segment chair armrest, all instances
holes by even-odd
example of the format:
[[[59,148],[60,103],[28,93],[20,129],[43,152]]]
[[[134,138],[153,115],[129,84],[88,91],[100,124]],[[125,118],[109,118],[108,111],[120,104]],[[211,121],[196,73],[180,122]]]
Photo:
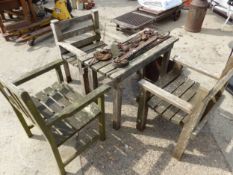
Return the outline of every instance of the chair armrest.
[[[68,43],[62,42],[57,42],[57,46],[58,45],[68,51],[74,54],[78,57],[82,57],[87,55],[88,54],[79,49]]]
[[[19,78],[17,80],[13,81],[13,85],[14,84],[17,86],[26,82],[30,80],[47,72],[51,70],[59,67],[64,64],[64,60],[60,59],[55,61],[54,61],[48,64],[38,68],[32,71],[27,73]]]
[[[82,101],[78,102],[75,103],[75,102],[65,107],[61,112],[57,113],[52,117],[48,120],[47,125],[48,126],[49,126],[53,125],[56,121],[64,119],[70,117],[81,110],[88,105],[93,102],[96,102],[96,99],[104,95],[104,93],[108,91],[110,88],[110,86],[106,85],[102,85],[85,96],[84,96]]]
[[[148,81],[144,80],[140,80],[139,83],[146,91],[148,91],[154,95],[169,103],[170,103],[180,109],[188,113],[189,115],[192,112],[193,106],[189,103],[172,94],[153,84]]]

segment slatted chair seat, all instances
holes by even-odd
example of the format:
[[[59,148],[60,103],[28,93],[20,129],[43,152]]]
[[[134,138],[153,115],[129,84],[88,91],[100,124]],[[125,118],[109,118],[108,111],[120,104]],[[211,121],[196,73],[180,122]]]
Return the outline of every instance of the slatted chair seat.
[[[5,97],[11,105],[24,129],[28,136],[29,137],[33,136],[31,130],[33,126],[37,126],[42,132],[42,133],[50,145],[58,166],[61,175],[65,175],[65,166],[70,162],[92,143],[99,138],[101,140],[105,140],[104,93],[110,88],[106,85],[103,85],[86,95],[81,95],[76,91],[71,88],[68,84],[64,83],[64,78],[62,73],[61,66],[65,64],[65,61],[60,59],[30,72],[20,78],[12,83],[11,83],[0,76],[0,91]],[[59,80],[51,86],[44,89],[34,95],[30,95],[26,90],[16,87],[32,79],[51,70],[55,70]],[[64,161],[62,159],[58,147],[65,143],[69,139],[77,133],[78,137],[75,149],[77,152]],[[98,132],[90,125],[94,119],[98,119]],[[32,122],[32,125],[28,124]]]
[[[165,70],[161,70],[161,66],[158,70],[166,72],[165,76],[164,74],[160,75],[158,81],[154,82],[150,79],[143,79],[139,81],[141,87],[140,94],[138,111],[136,128],[141,131],[145,129],[147,120],[148,108],[150,108],[157,112],[163,118],[170,121],[183,127],[173,154],[174,158],[180,159],[184,152],[188,144],[190,138],[196,136],[204,126],[208,119],[208,113],[214,106],[221,96],[225,86],[233,74],[233,57],[229,57],[225,67],[220,77],[215,77],[207,72],[191,66],[174,61],[168,62],[173,65],[170,71]],[[216,84],[215,84],[208,90],[202,87],[199,83],[192,80],[186,75],[182,69],[183,66],[191,69],[198,72],[203,76],[207,76],[216,80]]]
[[[177,70],[173,70],[170,72],[161,79],[156,82],[153,83],[166,91],[192,104],[194,103],[195,96],[201,91],[199,83],[192,80],[185,76],[182,72]],[[185,121],[187,121],[186,117],[188,117],[188,113],[185,112],[165,101],[155,96],[153,96],[147,102],[148,106],[156,112],[162,117],[174,123],[174,124],[183,125]]]
[[[32,98],[38,110],[45,120],[45,122],[49,121],[50,118],[54,116],[55,113],[62,111],[62,109],[66,106],[71,104],[75,102],[80,103],[83,99],[84,97],[80,94],[72,89],[69,85],[65,84],[61,84],[55,83],[51,87],[47,88],[33,96]],[[95,103],[92,103],[86,107],[82,110],[78,112],[72,118],[68,118],[59,122],[54,124],[51,130],[56,140],[56,143],[58,147],[62,144],[85,126],[93,120],[99,115],[101,111]]]

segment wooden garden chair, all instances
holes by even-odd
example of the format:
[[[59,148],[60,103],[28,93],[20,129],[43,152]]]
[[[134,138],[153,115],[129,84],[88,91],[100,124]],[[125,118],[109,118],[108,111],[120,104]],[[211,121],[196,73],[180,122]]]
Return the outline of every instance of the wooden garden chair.
[[[145,129],[146,122],[147,118],[148,108],[149,107],[154,110],[162,117],[177,125],[181,125],[183,128],[177,142],[173,155],[175,158],[180,159],[187,146],[189,139],[193,136],[197,135],[208,119],[208,115],[206,115],[212,108],[221,96],[225,86],[230,78],[233,74],[233,57],[230,57],[220,77],[215,77],[204,71],[194,68],[190,66],[179,63],[177,61],[173,62],[174,63],[173,69],[160,78],[154,83],[144,79],[140,80],[139,83],[141,87],[138,112],[137,119],[137,129],[141,131]],[[182,70],[182,66],[187,67],[199,72],[204,76],[215,78],[218,82],[209,90],[207,90],[200,85],[199,83],[192,80],[185,76]]]
[[[79,69],[79,78],[83,87],[83,93],[85,94],[90,91],[90,86],[88,78],[88,69],[84,67],[83,63],[88,55],[95,51],[97,48],[101,48],[106,46],[104,42],[100,41],[101,37],[99,27],[99,19],[98,10],[93,10],[92,14],[88,14],[83,16],[75,17],[71,19],[63,21],[53,20],[51,22],[51,26],[54,36],[56,45],[59,47],[61,57],[66,60],[71,64]],[[97,83],[97,72],[92,71],[91,75],[92,81],[90,82],[94,82],[93,89],[98,86]],[[64,70],[68,70],[68,66],[66,66]],[[71,81],[71,78],[67,79]]]
[[[34,125],[39,127],[50,146],[60,171],[61,175],[65,175],[65,166],[69,163],[85,149],[89,145],[99,137],[101,141],[105,140],[105,123],[104,100],[104,94],[110,87],[103,85],[93,91],[87,95],[82,96],[77,92],[72,89],[69,85],[63,82],[63,77],[61,71],[61,65],[65,65],[63,60],[57,60],[41,68],[39,68],[23,76],[12,84],[0,77],[0,90],[12,107],[23,127],[28,137],[32,136],[31,130]],[[45,88],[34,96],[30,94],[26,91],[18,87],[17,86],[30,80],[51,70],[56,70],[59,82],[57,82],[50,87]],[[79,133],[77,147],[77,152],[66,160],[63,161],[59,152],[58,148],[78,132]],[[99,133],[92,129],[91,128],[89,133],[83,130],[86,125],[90,124],[93,120],[99,118]],[[32,125],[30,125],[27,119],[31,119]],[[98,100],[98,106],[96,103]]]

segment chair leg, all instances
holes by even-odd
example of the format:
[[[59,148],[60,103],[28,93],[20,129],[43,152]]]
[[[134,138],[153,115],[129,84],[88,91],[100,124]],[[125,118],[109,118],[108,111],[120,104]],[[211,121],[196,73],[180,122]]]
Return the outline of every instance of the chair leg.
[[[82,87],[82,93],[84,94],[88,94],[90,91],[88,76],[88,68],[84,68],[81,63],[79,63],[78,68],[79,68],[79,72],[80,80]]]
[[[62,161],[59,151],[53,138],[51,134],[49,132],[49,134],[48,138],[47,138],[51,148],[54,156],[55,158],[59,169],[60,175],[64,175],[66,174],[63,161]]]
[[[101,114],[99,116],[99,128],[100,140],[103,141],[106,139],[105,124],[105,111],[104,100],[104,96],[100,96],[102,97],[98,98],[98,104],[101,110]]]
[[[23,116],[17,109],[13,107],[13,109],[16,114],[18,118],[26,133],[29,138],[33,136],[33,135],[30,130],[30,129],[25,120]]]
[[[143,89],[140,90],[139,103],[137,117],[137,121],[136,128],[141,131],[143,131],[145,129],[146,125],[148,111],[148,107],[147,102],[150,95],[151,94],[147,91]]]
[[[173,157],[174,157],[179,160],[180,160],[186,148],[191,137],[193,131],[200,120],[206,108],[206,104],[202,103],[201,103],[199,107],[197,108],[195,112],[192,113],[189,117],[189,119],[185,125],[184,125],[180,135],[178,139],[177,144],[173,153]]]
[[[64,64],[64,69],[67,83],[71,82],[72,80],[70,72],[70,70],[68,62],[67,62],[65,63]]]

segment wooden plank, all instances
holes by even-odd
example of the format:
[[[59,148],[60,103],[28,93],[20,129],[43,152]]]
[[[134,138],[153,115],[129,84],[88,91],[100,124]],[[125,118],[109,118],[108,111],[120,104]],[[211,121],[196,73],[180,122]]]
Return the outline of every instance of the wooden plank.
[[[61,27],[59,27],[59,21],[57,19],[53,19],[52,21],[51,19],[50,25],[52,29],[53,34],[55,42],[56,43],[63,40],[63,36],[61,31]]]
[[[113,79],[122,79],[122,80],[126,78],[131,74],[139,70],[143,67],[144,67],[151,62],[155,60],[162,54],[163,54],[172,48],[174,43],[179,39],[172,37],[171,37],[150,50],[143,54],[137,57],[130,62],[129,66],[125,67],[124,69],[120,69],[119,71],[115,73],[110,75],[109,78]]]
[[[95,70],[96,71],[100,71],[98,70],[112,63],[112,60],[108,60],[110,61],[100,61],[92,65],[91,68]]]
[[[165,90],[170,93],[174,92],[181,84],[185,82],[186,79],[184,75],[179,76],[177,79],[176,79],[171,82],[166,86],[164,87],[164,91]],[[147,104],[153,109],[163,100],[155,96],[152,96],[148,102]]]
[[[96,35],[91,35],[93,36],[89,36],[83,39],[78,40],[71,43],[73,45],[77,47],[81,47],[85,46],[94,42],[97,42],[95,41],[100,39],[100,37]]]
[[[60,84],[56,83],[51,86],[58,91],[60,92],[58,93],[60,93],[72,102],[73,102],[79,99],[83,98],[83,96],[76,92],[68,86],[65,84]]]
[[[73,103],[65,108],[60,112],[58,113],[54,116],[54,121],[53,119],[51,120],[50,121],[49,125],[52,125],[56,120],[56,118],[65,118],[69,117],[69,116],[74,114],[81,110],[88,105],[94,102],[106,92],[110,89],[110,87],[106,85],[103,85],[99,87],[91,92],[87,95],[78,102]]]
[[[85,15],[76,17],[75,17],[71,19],[59,21],[59,25],[61,26],[65,25],[69,25],[73,23],[78,23],[90,20],[92,20],[92,15],[90,14]]]
[[[165,53],[162,59],[161,67],[160,72],[160,76],[162,77],[166,75],[168,70],[168,66],[170,58],[171,50],[169,50],[169,51]]]
[[[74,54],[78,59],[82,57],[85,57],[86,55],[86,53],[81,50],[78,48],[77,48],[74,46],[68,43],[62,42],[58,42],[57,44],[68,51]]]
[[[63,120],[59,121],[56,121],[51,128],[51,130],[55,139],[57,146],[61,145],[63,143],[68,139],[73,136],[76,132],[75,128],[72,127],[67,121]],[[40,92],[36,94],[36,96],[41,102],[44,105],[50,110],[51,110],[56,113],[62,110],[62,107],[60,106],[53,100],[44,93],[42,92]],[[51,117],[46,121],[48,121],[53,117]]]
[[[170,71],[166,74],[167,75],[161,78],[159,78],[159,80],[155,82],[155,85],[160,87],[162,88],[169,84],[169,83],[178,77],[182,72],[182,67],[174,65],[176,66]]]
[[[196,106],[200,104],[201,102],[202,104],[203,98],[204,100],[207,96],[209,92],[209,91],[201,87],[200,87],[194,96],[191,98],[190,103],[194,106]],[[182,118],[183,118],[181,122],[181,124],[185,124],[189,119],[189,115],[186,115],[188,114],[182,111],[180,111],[173,117]]]
[[[65,119],[65,121],[68,121],[70,125],[77,130],[79,130],[83,128],[85,126],[91,121],[96,118],[96,117],[100,112],[100,111],[97,106],[98,105],[91,104],[89,108],[85,108],[69,118]],[[71,102],[62,95],[58,91],[51,88],[47,88],[43,91],[45,92],[57,103],[61,106],[65,107],[73,103],[71,103]],[[80,100],[82,99],[77,99]]]
[[[120,82],[116,82],[118,81],[114,82],[113,87],[113,128],[117,130],[120,129],[121,125],[121,115],[122,99],[122,88],[120,86]]]
[[[119,70],[121,70],[113,66],[113,64],[107,64],[107,65],[103,67],[100,69],[99,70],[100,73],[104,75],[107,75],[107,73],[115,69]]]
[[[186,102],[188,104],[185,100],[183,100],[180,98],[179,97],[187,91],[194,83],[194,81],[188,79],[188,80],[176,89],[172,94],[173,95],[184,102]],[[160,114],[161,114],[166,111],[166,110],[170,105],[171,107],[171,103],[166,99],[164,100],[163,101],[159,103],[157,108],[155,108],[155,112],[156,111]],[[190,106],[192,106],[191,103]],[[191,112],[190,110],[189,114]],[[179,108],[178,105],[177,107]]]
[[[88,25],[81,27],[83,28],[76,29],[66,32],[63,33],[63,39],[65,40],[72,37],[83,34],[87,32],[94,31],[94,25],[92,24],[88,24]]]
[[[178,116],[172,117],[181,109],[174,107],[176,106],[170,106],[163,114],[163,118],[168,119],[166,120],[170,120],[175,124],[180,124],[180,123],[183,118],[178,118]],[[186,101],[190,101],[192,97],[196,94],[197,89],[199,88],[199,84],[197,83],[195,83],[192,87],[185,92],[180,98]]]
[[[27,73],[19,78],[17,80],[13,81],[13,84],[17,85],[16,86],[24,83],[38,76],[55,68],[60,66],[60,65],[64,64],[64,61],[61,59],[57,59],[59,60],[56,60],[50,63],[45,65],[45,66],[40,67],[28,73]]]
[[[100,30],[99,19],[99,15],[98,10],[94,10],[92,11],[94,26],[96,35],[99,36],[99,39],[96,40],[99,41],[101,37],[100,34]]]
[[[173,105],[176,106],[181,109],[188,113],[191,113],[192,111],[193,106],[189,103],[172,94],[171,94],[160,88],[145,80],[141,80],[140,82],[139,80],[139,84],[144,88],[153,94],[164,100]]]
[[[102,48],[106,46],[106,44],[102,41],[98,41],[100,42],[97,42],[93,44],[88,45],[80,48],[81,50],[87,53],[93,52],[94,51],[98,48]]]

